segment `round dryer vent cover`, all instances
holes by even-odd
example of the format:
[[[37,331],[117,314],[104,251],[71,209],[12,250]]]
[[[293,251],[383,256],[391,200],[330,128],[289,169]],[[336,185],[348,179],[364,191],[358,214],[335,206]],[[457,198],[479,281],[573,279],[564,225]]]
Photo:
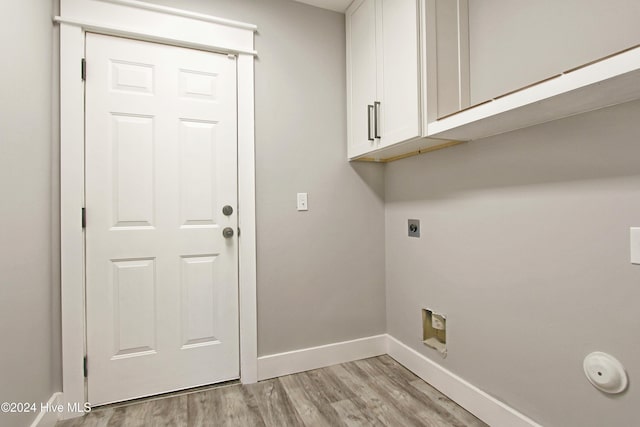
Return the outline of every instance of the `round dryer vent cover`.
[[[603,392],[613,394],[620,393],[626,389],[628,381],[626,373],[622,364],[615,358],[607,353],[599,352],[593,352],[586,356],[583,363],[584,372],[591,384]]]

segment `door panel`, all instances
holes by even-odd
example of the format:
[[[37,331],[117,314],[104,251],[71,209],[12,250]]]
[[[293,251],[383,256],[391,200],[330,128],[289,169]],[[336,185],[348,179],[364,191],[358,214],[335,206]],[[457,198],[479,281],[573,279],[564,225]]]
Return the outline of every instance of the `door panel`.
[[[111,113],[113,138],[111,142],[112,146],[113,169],[110,174],[113,180],[111,186],[115,190],[112,204],[114,219],[112,227],[153,226],[155,190],[154,179],[154,118]]]
[[[129,399],[227,380],[239,377],[237,237],[226,239],[221,235],[224,227],[237,228],[236,57],[87,33],[86,52],[88,71],[86,85],[86,267],[88,390],[89,401],[94,405]],[[224,204],[234,206],[234,215],[221,215]]]
[[[216,151],[210,141],[216,141],[216,124],[212,122],[181,120],[180,125],[180,208],[181,222],[182,226],[197,225],[212,225],[216,223],[216,216],[215,208],[218,204],[216,196],[218,183],[214,172],[216,165]]]
[[[348,156],[352,158],[374,149],[376,142],[368,140],[368,105],[373,105],[376,97],[376,27],[375,0],[364,0],[353,4],[347,14],[347,18],[350,27],[348,43],[350,48],[350,73],[349,77],[350,98],[349,145]]]
[[[141,259],[139,260],[112,260],[111,277],[110,283],[113,287],[114,297],[114,354],[113,358],[151,352],[156,353],[156,294],[155,259]]]
[[[182,347],[204,345],[218,341],[216,337],[219,333],[219,322],[213,309],[219,297],[216,287],[216,256],[195,256],[191,257],[183,257],[181,261],[182,319],[183,328],[182,333]]]
[[[418,43],[419,36],[418,19],[418,2],[411,0],[383,0],[381,4],[382,31],[380,33],[381,45],[379,51],[378,92],[381,103],[380,107],[381,133],[380,147],[384,147],[420,136],[420,97]]]

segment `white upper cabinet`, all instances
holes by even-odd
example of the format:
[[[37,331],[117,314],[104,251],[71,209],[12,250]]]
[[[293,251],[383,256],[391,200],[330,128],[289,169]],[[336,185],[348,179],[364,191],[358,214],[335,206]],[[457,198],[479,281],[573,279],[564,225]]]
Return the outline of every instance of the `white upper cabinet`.
[[[422,137],[420,43],[420,0],[355,0],[346,12],[347,58],[348,146],[348,159],[364,158],[378,160],[378,153],[388,154],[386,149]]]
[[[430,107],[425,116],[425,136],[464,141],[475,140],[640,98],[640,31],[637,24],[640,8],[639,0],[562,0],[544,0],[516,2],[512,0],[424,0],[426,7],[426,56],[428,64],[435,65],[426,69]]]

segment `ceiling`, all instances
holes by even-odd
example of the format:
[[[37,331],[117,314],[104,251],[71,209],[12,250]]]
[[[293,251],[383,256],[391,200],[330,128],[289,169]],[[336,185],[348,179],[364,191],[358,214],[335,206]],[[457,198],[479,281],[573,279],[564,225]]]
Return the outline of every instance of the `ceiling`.
[[[318,7],[343,13],[345,11],[352,1],[353,0],[294,0],[299,2],[304,3]]]

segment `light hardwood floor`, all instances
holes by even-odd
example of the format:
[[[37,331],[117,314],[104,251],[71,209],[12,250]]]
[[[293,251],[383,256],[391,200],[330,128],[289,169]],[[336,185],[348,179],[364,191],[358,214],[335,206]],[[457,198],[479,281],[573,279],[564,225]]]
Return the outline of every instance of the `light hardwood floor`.
[[[269,380],[247,386],[238,384],[133,403],[97,408],[84,417],[57,423],[57,427],[97,427],[107,426],[130,427],[165,426],[272,426],[276,427],[291,426],[425,426],[440,427],[449,426],[462,427],[486,425],[388,356],[380,356]]]

